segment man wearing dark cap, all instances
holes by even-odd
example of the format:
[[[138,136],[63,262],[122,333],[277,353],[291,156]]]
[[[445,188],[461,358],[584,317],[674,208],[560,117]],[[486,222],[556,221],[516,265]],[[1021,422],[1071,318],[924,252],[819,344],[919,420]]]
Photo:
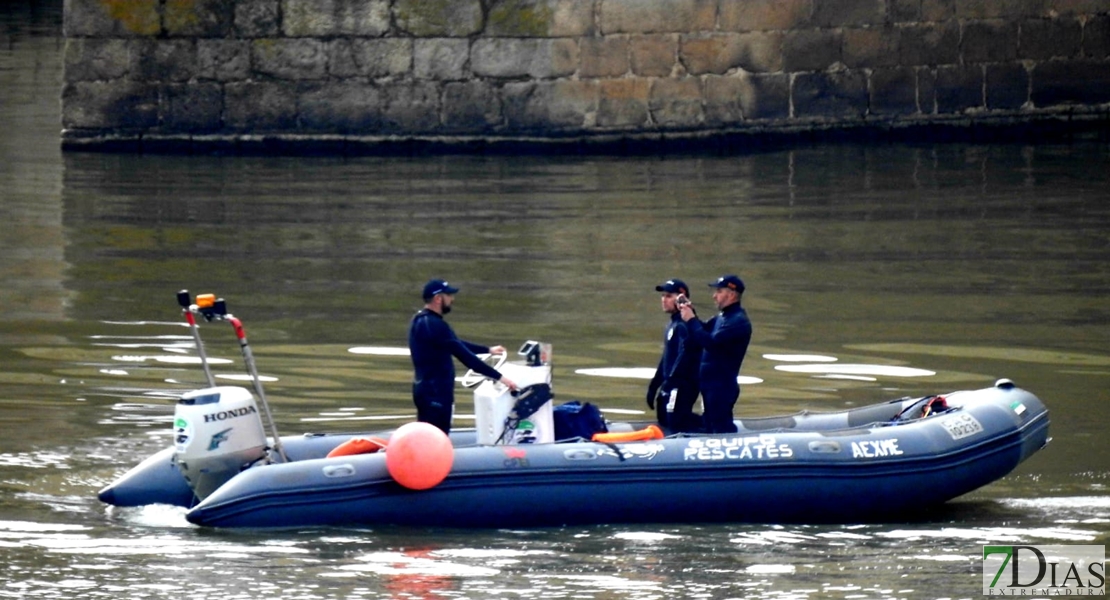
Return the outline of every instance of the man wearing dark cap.
[[[699,370],[699,379],[704,408],[703,421],[707,433],[728,433],[737,431],[732,412],[739,395],[738,374],[752,336],[752,325],[745,311],[741,306],[741,296],[745,288],[741,279],[735,275],[724,275],[708,285],[714,289],[713,298],[720,313],[704,324],[697,319],[692,304],[680,305],[680,314],[688,329],[690,337],[698,342],[703,349]]]
[[[673,432],[692,432],[701,430],[701,417],[692,413],[699,394],[698,373],[701,351],[696,341],[689,337],[686,324],[681,320],[678,303],[688,301],[690,294],[687,284],[678,279],[670,279],[654,288],[661,293],[661,309],[670,315],[670,320],[664,332],[664,347],[662,356],[647,391],[647,405],[656,410],[659,424]]]
[[[417,411],[417,420],[435,425],[446,433],[450,431],[454,400],[455,370],[452,355],[470,369],[505,385],[514,391],[517,385],[477,357],[477,353],[504,354],[506,349],[501,346],[487,347],[459,339],[443,318],[451,309],[455,295],[459,290],[442,279],[434,279],[425,284],[423,292],[424,308],[413,317],[409,331],[409,348],[415,371],[413,387],[413,396]]]

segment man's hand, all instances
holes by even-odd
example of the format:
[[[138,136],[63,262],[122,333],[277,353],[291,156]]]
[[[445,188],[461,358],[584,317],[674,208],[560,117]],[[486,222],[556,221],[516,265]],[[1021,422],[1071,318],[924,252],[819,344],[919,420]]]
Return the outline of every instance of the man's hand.
[[[512,391],[516,391],[519,389],[516,383],[507,377],[503,376],[499,381],[506,386]]]
[[[492,355],[499,355],[507,353],[505,347],[499,345],[497,346],[490,347],[489,352]]]

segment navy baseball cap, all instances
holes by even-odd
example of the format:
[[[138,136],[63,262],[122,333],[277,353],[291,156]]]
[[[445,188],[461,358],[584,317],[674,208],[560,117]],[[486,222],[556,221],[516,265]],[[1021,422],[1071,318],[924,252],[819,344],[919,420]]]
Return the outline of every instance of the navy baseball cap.
[[[656,286],[655,290],[659,292],[664,292],[682,294],[689,298],[690,295],[688,286],[681,279],[670,279],[661,284]]]
[[[423,287],[423,298],[425,301],[429,301],[435,296],[439,294],[454,294],[460,291],[459,289],[451,286],[447,281],[440,279],[432,279]]]
[[[709,283],[709,287],[718,288],[727,288],[741,293],[745,290],[745,286],[742,280],[737,275],[725,275],[718,278],[715,282]]]

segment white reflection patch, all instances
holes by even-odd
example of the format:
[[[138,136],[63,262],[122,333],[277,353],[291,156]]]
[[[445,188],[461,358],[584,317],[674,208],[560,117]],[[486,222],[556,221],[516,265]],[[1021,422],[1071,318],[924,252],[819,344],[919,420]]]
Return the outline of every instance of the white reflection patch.
[[[217,374],[215,377],[219,379],[224,379],[236,381],[253,381],[253,378],[247,374]],[[275,382],[279,380],[278,378],[270,376],[264,376],[260,375],[258,380],[266,382]]]
[[[591,376],[617,378],[642,379],[647,380],[653,379],[655,372],[655,368],[647,367],[612,367],[610,368],[599,368],[579,369],[574,372],[577,374]],[[737,377],[738,384],[747,385],[758,384],[764,381],[760,378],[741,375]]]
[[[659,542],[671,539],[681,539],[682,536],[675,535],[658,532],[622,532],[614,535],[613,538],[630,541],[652,543]]]
[[[486,577],[498,575],[501,570],[439,560],[431,553],[419,552],[404,553],[398,552],[378,552],[358,557],[365,563],[339,566],[339,571],[350,571],[383,575],[414,575],[448,577]]]
[[[353,347],[348,349],[348,352],[355,354],[366,355],[389,356],[409,356],[410,352],[408,348],[402,347],[383,347],[372,346],[368,347]]]
[[[834,357],[821,355],[791,354],[763,354],[764,359],[782,362],[806,362],[815,363],[836,362],[838,359]]]
[[[791,574],[795,573],[795,568],[793,565],[779,564],[769,564],[767,565],[754,565],[748,566],[745,570],[746,573],[751,574]]]
[[[805,364],[801,365],[776,365],[774,370],[796,373],[810,373],[830,375],[853,375],[899,377],[924,377],[937,375],[934,371],[909,367],[863,364]]]
[[[203,363],[199,357],[191,356],[130,355],[114,355],[111,359],[122,362],[136,362],[140,363],[149,361],[172,364],[177,364],[198,365]],[[233,362],[228,359],[210,357],[206,360],[210,364],[230,364]]]

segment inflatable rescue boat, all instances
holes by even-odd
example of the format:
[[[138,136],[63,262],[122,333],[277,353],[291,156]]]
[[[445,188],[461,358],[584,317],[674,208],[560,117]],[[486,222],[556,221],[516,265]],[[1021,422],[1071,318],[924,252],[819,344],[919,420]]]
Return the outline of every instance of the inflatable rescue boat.
[[[1049,413],[1039,398],[1004,379],[985,389],[899,399],[854,409],[735,420],[737,434],[670,434],[646,423],[607,423],[604,436],[567,435],[567,427],[556,427],[550,391],[550,347],[530,341],[520,350],[526,360],[499,367],[525,390],[516,397],[499,384],[485,379],[475,388],[476,428],[453,430],[449,437],[428,424],[410,424],[393,431],[358,434],[310,434],[267,438],[262,416],[268,413],[260,386],[256,385],[258,400],[245,388],[215,386],[187,393],[178,402],[174,425],[175,445],[148,458],[99,493],[100,500],[118,507],[160,503],[187,507],[186,519],[197,525],[219,527],[363,526],[385,524],[457,527],[523,527],[632,522],[859,522],[915,515],[1002,478],[1048,443]]]

